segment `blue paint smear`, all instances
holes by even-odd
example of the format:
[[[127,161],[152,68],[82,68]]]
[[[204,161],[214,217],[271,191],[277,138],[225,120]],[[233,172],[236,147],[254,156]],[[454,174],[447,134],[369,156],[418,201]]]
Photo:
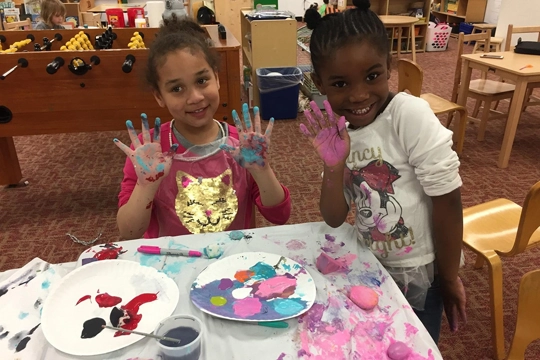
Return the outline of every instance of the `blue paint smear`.
[[[173,263],[166,265],[162,270],[162,272],[168,275],[174,275],[179,273],[183,265],[181,262],[173,262]]]
[[[245,235],[244,234],[243,232],[238,230],[235,230],[231,232],[230,231],[229,236],[231,240],[239,240],[243,239]]]
[[[262,280],[264,280],[272,278],[276,276],[276,272],[274,268],[270,265],[262,262],[259,262],[253,266],[248,269],[254,272],[254,275],[250,278],[257,281]]]
[[[306,302],[299,299],[275,299],[272,303],[275,311],[284,316],[291,316],[296,314],[305,308]]]
[[[163,255],[159,255],[141,254],[143,253],[140,254],[139,262],[142,266],[155,267],[153,266],[161,261],[160,258]]]
[[[242,157],[245,162],[250,163],[260,163],[264,161],[262,157],[261,158],[260,153],[262,150],[260,146],[257,146],[259,147],[253,149],[247,148],[241,148],[240,152]]]
[[[146,163],[144,162],[140,156],[137,156],[136,159],[137,162],[145,171],[150,172],[150,170]]]
[[[22,312],[22,310],[18,316],[18,318],[22,320],[22,319],[26,318],[29,314],[30,313]]]
[[[48,279],[43,281],[41,286],[43,290],[44,289],[48,289],[50,286],[50,282]]]
[[[164,164],[161,163],[156,166],[156,170],[159,172],[164,171]]]
[[[281,264],[281,268],[282,266],[284,270],[287,271],[291,271],[291,266],[287,264]]]

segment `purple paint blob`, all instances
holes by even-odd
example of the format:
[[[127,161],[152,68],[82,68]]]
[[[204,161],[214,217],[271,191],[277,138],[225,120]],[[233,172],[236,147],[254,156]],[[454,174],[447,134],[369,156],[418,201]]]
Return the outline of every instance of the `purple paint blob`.
[[[231,279],[227,278],[222,278],[218,287],[221,290],[226,290],[233,287],[233,282]]]
[[[278,360],[283,360],[286,355],[285,353],[281,353],[277,359]]]
[[[294,239],[287,242],[286,247],[290,250],[301,250],[306,248],[306,243],[303,241]]]
[[[325,239],[331,242],[335,242],[335,237],[329,234],[325,234]]]

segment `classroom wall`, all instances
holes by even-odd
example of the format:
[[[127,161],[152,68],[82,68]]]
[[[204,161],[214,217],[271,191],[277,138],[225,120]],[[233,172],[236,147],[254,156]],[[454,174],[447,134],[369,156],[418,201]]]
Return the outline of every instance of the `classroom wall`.
[[[497,23],[496,37],[501,37],[506,39],[506,35],[509,23],[515,26],[535,26],[540,25],[540,1],[536,0],[502,0],[501,2],[500,11]],[[515,45],[517,40],[520,36],[524,40],[536,41],[538,38],[538,34],[515,34],[510,44]],[[503,49],[505,45],[503,42]]]
[[[484,21],[487,23],[492,24],[497,24],[502,0],[488,0],[486,8]]]

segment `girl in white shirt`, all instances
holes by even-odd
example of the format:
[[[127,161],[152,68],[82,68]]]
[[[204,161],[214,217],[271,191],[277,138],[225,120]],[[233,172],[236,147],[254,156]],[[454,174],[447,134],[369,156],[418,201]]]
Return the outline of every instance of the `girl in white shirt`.
[[[352,201],[355,205],[356,215],[355,223],[359,241],[369,247],[392,276],[435,341],[438,342],[443,309],[446,313],[452,331],[458,331],[458,319],[466,321],[464,288],[458,275],[461,253],[463,226],[458,156],[452,149],[452,132],[443,127],[424,100],[404,93],[390,94],[388,83],[391,59],[386,29],[377,15],[369,9],[370,0],[353,0],[356,8],[323,17],[310,16],[307,26],[313,30],[310,46],[313,69],[312,77],[320,92],[328,97],[326,104],[327,120],[312,101],[314,116],[306,110],[307,123],[301,125],[302,132],[309,138],[324,164],[324,171],[320,203],[320,209],[325,222],[332,227],[339,227],[346,219]],[[336,120],[333,111],[341,117]]]

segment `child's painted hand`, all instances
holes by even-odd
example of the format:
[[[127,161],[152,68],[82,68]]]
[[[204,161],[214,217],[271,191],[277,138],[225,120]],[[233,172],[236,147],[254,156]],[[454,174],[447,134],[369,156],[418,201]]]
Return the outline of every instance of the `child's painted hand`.
[[[162,178],[168,174],[170,170],[172,162],[172,158],[179,144],[174,144],[168,153],[162,153],[162,149],[160,141],[160,119],[156,118],[154,129],[153,140],[151,140],[147,115],[143,113],[141,114],[142,126],[143,144],[139,139],[131,121],[129,119],[126,123],[131,141],[134,147],[133,150],[116,138],[114,140],[115,144],[131,159],[137,174],[139,185],[159,184]]]
[[[236,146],[227,144],[221,145],[221,149],[228,152],[241,166],[249,170],[260,170],[265,168],[268,164],[268,150],[270,143],[270,138],[275,119],[271,118],[264,134],[262,134],[260,114],[258,107],[254,107],[254,129],[251,120],[248,105],[244,103],[242,108],[244,123],[241,121],[236,110],[232,111],[233,118],[239,135],[239,142]]]
[[[454,332],[458,331],[459,327],[459,322],[460,320],[464,326],[467,322],[466,309],[466,296],[464,287],[460,278],[458,277],[452,281],[443,281],[441,278],[441,287],[445,312],[448,320],[451,331]]]
[[[309,138],[313,146],[324,163],[328,167],[333,167],[345,162],[350,152],[350,140],[345,123],[345,117],[341,117],[337,120],[328,101],[324,100],[324,104],[327,114],[327,120],[324,116],[314,101],[309,102],[315,116],[315,120],[309,110],[304,111],[308,124],[300,124],[300,129],[305,136]]]

